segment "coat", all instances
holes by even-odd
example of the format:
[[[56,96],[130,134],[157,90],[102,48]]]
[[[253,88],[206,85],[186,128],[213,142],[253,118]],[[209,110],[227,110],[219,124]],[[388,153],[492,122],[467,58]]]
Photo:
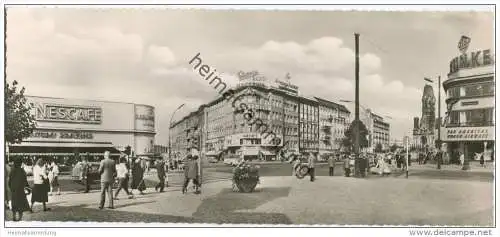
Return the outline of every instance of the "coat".
[[[185,171],[185,178],[190,179],[197,179],[199,170],[198,162],[195,160],[189,160],[188,159],[187,164]]]
[[[145,186],[143,180],[145,167],[143,167],[142,162],[138,161],[132,163],[132,180],[131,187],[132,189],[145,190]]]
[[[349,169],[350,167],[350,160],[346,158],[344,161],[344,167],[345,169]]]
[[[311,168],[315,168],[316,159],[317,158],[313,156],[309,156],[308,161],[308,167]]]
[[[9,175],[9,180],[8,185],[10,188],[12,195],[12,210],[21,212],[30,210],[30,208],[26,195],[24,191],[25,187],[29,187],[26,174],[24,170],[20,168],[13,168]]]
[[[165,162],[164,162],[160,160],[161,161],[157,161],[156,166],[157,174],[159,178],[161,178],[165,177],[165,173],[166,171],[165,166]]]
[[[335,165],[335,158],[334,157],[330,157],[328,160],[329,167],[334,167]]]
[[[114,182],[114,178],[116,174],[116,165],[114,160],[108,158],[101,161],[99,168],[99,173],[101,176],[101,182]]]

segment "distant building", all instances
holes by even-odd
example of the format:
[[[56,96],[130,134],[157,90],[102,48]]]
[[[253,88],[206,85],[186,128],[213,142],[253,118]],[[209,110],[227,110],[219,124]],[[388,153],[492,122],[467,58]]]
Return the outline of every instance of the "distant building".
[[[368,146],[365,150],[369,152],[374,152],[377,144],[381,144],[383,150],[388,150],[390,147],[390,125],[388,122],[384,121],[383,117],[372,112],[371,109],[365,109],[360,112],[360,119],[366,127],[368,131]]]
[[[298,87],[287,81],[277,80],[271,83],[257,72],[240,72],[240,82],[236,87],[226,91],[225,97],[221,96],[214,100],[201,106],[196,110],[173,124],[171,128],[172,140],[172,152],[176,157],[183,158],[190,147],[195,146],[199,147],[202,154],[218,158],[237,157],[243,157],[247,159],[260,159],[273,160],[279,158],[280,154],[290,153],[313,152],[321,154],[330,154],[340,149],[341,141],[349,119],[349,111],[343,106],[322,98],[301,96],[298,92]]]
[[[422,114],[420,118],[416,117],[414,119],[413,138],[412,147],[419,149],[430,149],[434,147],[436,123],[436,98],[434,95],[433,87],[430,85],[426,85],[425,84],[421,101],[421,112]]]

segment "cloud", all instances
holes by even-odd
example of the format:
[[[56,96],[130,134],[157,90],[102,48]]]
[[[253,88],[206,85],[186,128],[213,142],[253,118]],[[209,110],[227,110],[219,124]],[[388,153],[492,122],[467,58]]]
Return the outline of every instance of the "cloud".
[[[153,42],[140,32],[123,30],[110,24],[95,25],[94,27],[80,27],[77,23],[70,30],[61,30],[61,22],[55,21],[52,17],[36,15],[33,10],[16,8],[8,10],[7,35],[7,77],[8,81],[17,80],[26,87],[28,94],[45,96],[62,97],[87,98],[150,104],[156,107],[158,133],[157,143],[165,143],[168,138],[168,125],[171,114],[180,104],[187,104],[176,115],[176,120],[216,97],[217,93],[188,62],[196,53],[190,54],[176,53],[180,46],[172,44]],[[325,36],[301,42],[290,40],[262,40],[257,44],[223,48],[223,50],[199,51],[204,63],[217,70],[217,74],[227,84],[233,86],[238,83],[237,72],[242,71],[258,70],[270,80],[283,79],[287,73],[291,73],[291,81],[300,87],[301,94],[309,96],[317,96],[337,102],[341,99],[354,100],[354,50],[345,44],[341,37]],[[385,78],[382,72],[383,62],[377,54],[363,51],[360,56],[360,80],[362,104],[382,113],[388,113],[398,118],[412,117],[416,108],[420,108],[419,103],[421,92],[414,88],[406,86],[400,79]]]

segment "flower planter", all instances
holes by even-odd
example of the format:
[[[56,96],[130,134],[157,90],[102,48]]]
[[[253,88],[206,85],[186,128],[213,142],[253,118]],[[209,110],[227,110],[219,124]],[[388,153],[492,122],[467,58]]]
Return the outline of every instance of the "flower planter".
[[[236,185],[238,189],[239,192],[245,193],[249,193],[254,191],[258,182],[258,180],[256,179],[247,179],[243,180],[240,180],[236,181]]]
[[[256,186],[259,182],[259,173],[258,171],[260,167],[258,166],[242,163],[233,169],[233,191],[236,191],[245,193],[249,193],[254,191]]]

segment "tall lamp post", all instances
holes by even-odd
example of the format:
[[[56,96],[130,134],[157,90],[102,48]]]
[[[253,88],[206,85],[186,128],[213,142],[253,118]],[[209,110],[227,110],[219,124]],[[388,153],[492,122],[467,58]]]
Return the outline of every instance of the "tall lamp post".
[[[172,120],[176,112],[182,108],[185,104],[181,104],[172,114],[169,122],[169,138],[168,147],[169,159],[171,159],[171,132],[172,124]]]
[[[355,128],[355,139],[354,143],[355,161],[355,176],[359,176],[359,156],[360,144],[359,123],[359,33],[355,33],[355,120],[354,118],[355,125],[354,130]]]

